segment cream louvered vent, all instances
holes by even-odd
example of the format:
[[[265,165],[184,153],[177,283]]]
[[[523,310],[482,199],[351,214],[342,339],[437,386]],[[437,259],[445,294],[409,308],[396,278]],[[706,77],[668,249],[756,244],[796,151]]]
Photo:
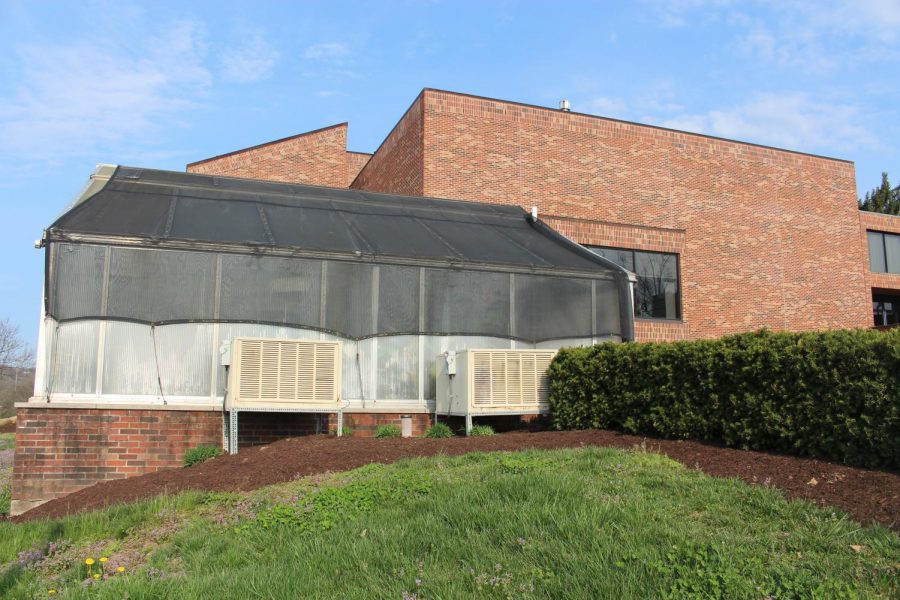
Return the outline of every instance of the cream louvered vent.
[[[232,363],[229,378],[228,405],[237,408],[335,408],[338,403],[340,386],[341,354],[339,342],[245,338],[236,338],[232,343]]]
[[[476,407],[513,407],[538,405],[547,403],[548,391],[547,370],[556,351],[535,351],[479,350],[471,351],[472,371],[472,404]]]

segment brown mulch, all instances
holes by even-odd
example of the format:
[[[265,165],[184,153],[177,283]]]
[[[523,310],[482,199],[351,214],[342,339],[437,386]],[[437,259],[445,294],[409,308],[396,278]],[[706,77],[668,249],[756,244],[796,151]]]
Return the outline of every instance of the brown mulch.
[[[10,422],[0,424],[0,433],[14,433],[16,429],[16,424],[14,420]]]
[[[249,448],[234,456],[224,456],[188,469],[170,469],[128,479],[103,482],[41,505],[14,519],[20,521],[42,518],[56,518],[105,506],[185,490],[246,491],[308,475],[352,469],[372,462],[389,463],[408,458],[441,454],[452,456],[474,451],[518,450],[527,448],[548,449],[588,446],[627,448],[643,446],[712,476],[737,477],[749,483],[771,485],[792,498],[800,498],[816,504],[835,506],[845,510],[862,524],[881,523],[900,531],[900,474],[849,467],[824,461],[734,449],[698,442],[651,439],[600,430],[558,432],[515,432],[486,437],[439,439],[405,439],[337,438],[326,436],[309,436],[282,440],[267,446]]]

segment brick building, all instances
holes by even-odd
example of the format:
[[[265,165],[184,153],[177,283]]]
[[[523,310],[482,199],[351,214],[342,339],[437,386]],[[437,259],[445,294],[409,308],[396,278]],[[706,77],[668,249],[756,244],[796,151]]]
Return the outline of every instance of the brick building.
[[[188,164],[189,174],[236,177],[355,190],[531,208],[536,206],[542,222],[635,274],[633,332],[639,342],[706,338],[761,328],[796,331],[896,324],[900,310],[900,218],[858,212],[854,166],[847,161],[583,114],[425,88],[372,155],[346,150],[348,124],[344,123]],[[129,395],[113,402],[99,392],[105,376],[103,367],[72,355],[70,367],[96,377],[96,387],[55,404],[45,389],[49,373],[39,374],[34,401],[19,406],[18,443],[14,477],[14,509],[19,510],[96,482],[176,465],[186,447],[221,440],[221,398],[213,387],[208,403],[137,401]],[[301,415],[276,418],[261,413],[248,420],[245,442],[258,443],[327,425]],[[428,406],[388,403],[356,413],[349,423],[365,433],[379,423],[396,422],[401,412],[415,414],[417,432],[428,424]]]
[[[255,177],[329,185],[347,171],[350,188],[423,196],[538,207],[541,218],[567,236],[618,261],[669,295],[668,301],[653,298],[653,290],[639,290],[635,323],[638,341],[708,338],[765,327],[791,331],[872,326],[874,298],[892,306],[890,314],[881,312],[881,322],[896,322],[900,291],[900,268],[896,237],[887,237],[885,252],[895,264],[870,264],[867,230],[900,234],[900,218],[858,212],[853,162],[595,116],[425,88],[371,157],[332,147],[334,139],[346,139],[346,124],[187,165],[190,172]],[[296,165],[294,144],[303,139],[302,157],[318,137],[331,130],[343,132],[321,140],[332,157],[330,171],[317,166],[288,174],[272,164]]]

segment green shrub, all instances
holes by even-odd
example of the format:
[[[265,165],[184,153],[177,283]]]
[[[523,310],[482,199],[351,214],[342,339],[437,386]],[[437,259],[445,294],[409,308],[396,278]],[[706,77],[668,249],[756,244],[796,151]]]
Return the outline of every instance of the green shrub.
[[[184,455],[183,460],[183,467],[189,467],[204,462],[209,459],[222,455],[222,449],[218,447],[206,445],[202,445],[187,450]]]
[[[342,437],[352,437],[352,436],[354,432],[352,428],[345,425],[342,429]],[[331,433],[336,436],[337,434],[337,429],[336,429],[331,432]]]
[[[562,349],[551,364],[549,375],[551,417],[556,429],[605,428],[672,438],[724,441],[729,446],[759,450],[770,450],[834,460],[866,467],[900,468],[900,408],[900,331],[853,330],[807,333],[773,333],[765,330],[713,340],[669,343],[603,344],[588,348]]]
[[[487,425],[473,425],[469,435],[473,437],[490,436],[494,435],[496,433],[491,426]]]
[[[444,423],[436,423],[430,427],[424,437],[429,438],[449,438],[454,437],[454,433],[448,425]]]
[[[383,439],[384,438],[394,438],[401,437],[402,434],[401,429],[398,425],[381,425],[377,427],[375,434],[375,438]]]

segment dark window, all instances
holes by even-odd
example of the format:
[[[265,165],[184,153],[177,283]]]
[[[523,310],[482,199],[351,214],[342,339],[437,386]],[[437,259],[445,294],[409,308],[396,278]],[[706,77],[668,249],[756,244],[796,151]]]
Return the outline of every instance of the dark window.
[[[593,252],[635,273],[637,277],[634,293],[635,316],[643,318],[677,319],[681,318],[680,309],[680,298],[678,254],[638,251],[626,249],[599,247],[588,247]]]
[[[896,325],[900,324],[900,296],[894,296],[877,293],[873,295],[873,303],[874,325],[879,327]]]
[[[900,274],[900,235],[873,231],[867,232],[869,250],[870,270],[877,273],[887,273]]]

